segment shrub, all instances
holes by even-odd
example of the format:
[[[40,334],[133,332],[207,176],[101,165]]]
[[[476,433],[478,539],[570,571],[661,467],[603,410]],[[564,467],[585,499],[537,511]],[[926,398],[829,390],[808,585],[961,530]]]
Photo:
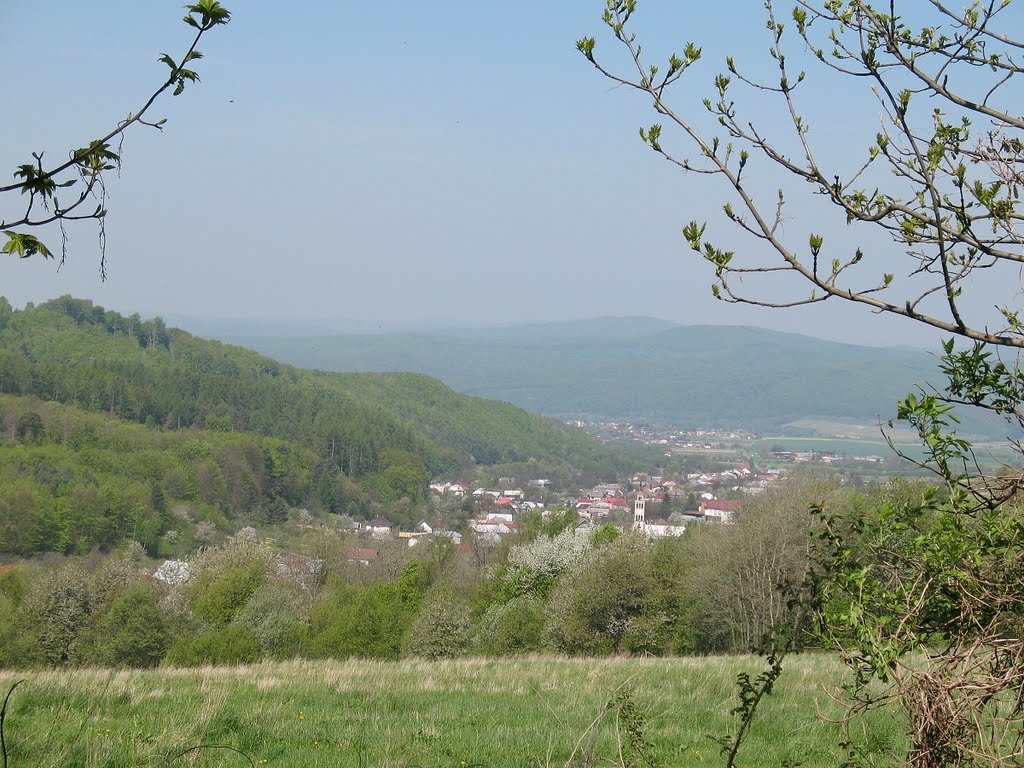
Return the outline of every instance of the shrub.
[[[407,632],[403,645],[404,654],[431,659],[451,658],[463,655],[470,645],[472,625],[468,609],[462,601],[449,594],[440,594],[426,601]]]
[[[276,586],[255,591],[237,617],[237,622],[246,627],[256,640],[262,656],[266,658],[284,659],[297,654],[306,630],[298,617],[298,607],[290,594],[283,588]]]
[[[238,623],[234,623],[209,630],[194,638],[185,638],[177,640],[170,648],[165,659],[165,663],[174,666],[227,665],[250,663],[260,660],[260,649],[257,640],[246,627]]]
[[[151,667],[160,663],[168,644],[168,634],[158,602],[159,598],[155,591],[142,585],[135,585],[122,592],[113,602],[110,608],[98,621],[91,655],[93,660],[103,665],[112,666]]]
[[[658,592],[649,554],[650,542],[641,536],[633,535],[624,537],[593,552],[581,568],[562,577],[554,591],[546,612],[548,640],[559,650],[567,653],[595,655],[624,650],[628,647],[625,640],[638,618],[656,607]]]
[[[519,596],[505,603],[491,605],[484,614],[477,629],[473,642],[474,651],[489,656],[505,656],[540,651],[545,647],[544,632],[544,617],[543,604],[537,599],[527,596]]]
[[[218,625],[228,624],[243,608],[252,595],[265,581],[265,566],[259,562],[252,562],[244,566],[233,568],[211,582],[200,577],[193,591],[193,609],[198,616],[211,624]]]
[[[568,528],[553,536],[540,536],[531,542],[515,546],[509,552],[505,591],[509,596],[532,595],[543,598],[549,593],[559,575],[576,566],[591,549],[591,532]]]
[[[93,598],[87,576],[80,567],[69,565],[54,571],[43,573],[26,595],[22,604],[21,621],[27,637],[32,638],[27,656],[19,661],[19,666],[35,663],[41,663],[53,666],[79,660],[81,635],[88,623],[93,607]]]

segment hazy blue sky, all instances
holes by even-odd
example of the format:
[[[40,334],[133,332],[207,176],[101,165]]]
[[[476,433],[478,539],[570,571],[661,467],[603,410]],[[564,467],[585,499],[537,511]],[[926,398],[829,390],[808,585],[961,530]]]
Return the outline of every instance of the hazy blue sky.
[[[483,2],[245,2],[226,2],[235,18],[209,36],[197,68],[204,82],[177,98],[163,98],[156,112],[168,118],[166,131],[136,130],[125,140],[122,178],[111,180],[107,235],[108,281],[99,281],[96,230],[90,223],[72,228],[69,261],[58,274],[52,262],[0,260],[0,292],[17,305],[69,292],[124,312],[272,318],[351,318],[384,328],[509,323],[614,315],[651,315],[686,323],[747,323],[861,342],[920,343],[936,338],[906,324],[840,308],[782,313],[723,305],[710,297],[710,270],[690,253],[679,231],[688,220],[707,218],[733,247],[752,247],[733,233],[719,214],[723,193],[704,179],[675,172],[640,143],[636,128],[654,120],[644,100],[603,80],[573,48],[577,36],[601,33],[600,0],[574,0],[537,4]],[[58,158],[125,116],[167,72],[156,55],[180,52],[188,39],[178,2],[5,0],[0,18],[5,33],[0,62],[5,73],[0,167],[12,169],[36,149]],[[767,45],[760,0],[697,2],[650,0],[641,3],[638,30],[660,58],[692,39],[704,46],[705,60],[678,94],[695,111],[729,51],[741,62],[765,62]],[[812,81],[806,98],[817,100],[813,135],[826,156],[864,145],[878,110],[867,97],[825,77]],[[771,128],[779,115],[755,101],[753,114]],[[804,238],[800,209],[786,226]],[[850,115],[868,115],[859,134]],[[4,199],[0,216],[15,213]]]

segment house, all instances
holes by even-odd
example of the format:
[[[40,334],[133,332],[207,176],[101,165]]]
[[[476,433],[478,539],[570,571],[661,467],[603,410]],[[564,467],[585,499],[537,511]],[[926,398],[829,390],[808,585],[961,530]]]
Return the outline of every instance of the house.
[[[507,522],[500,520],[474,520],[469,523],[469,527],[476,532],[487,537],[498,536],[514,532],[518,530],[518,524],[511,522]]]
[[[449,483],[432,483],[428,488],[439,495],[450,495],[459,498],[464,497],[469,487],[463,483],[453,482],[455,483]]]
[[[377,551],[366,548],[359,548],[346,551],[345,556],[346,561],[351,562],[357,562],[364,565],[369,565],[377,556]]]
[[[676,537],[681,536],[685,533],[686,525],[673,525],[663,519],[659,519],[645,524],[645,532],[652,537]]]
[[[294,554],[281,554],[274,558],[273,565],[278,575],[287,579],[292,583],[303,589],[310,589],[321,576],[324,564],[322,560],[305,557]]]
[[[438,538],[448,538],[457,548],[461,543],[463,538],[461,533],[455,531],[445,530],[437,530],[434,535]]]
[[[382,517],[378,517],[368,521],[363,528],[371,535],[377,537],[388,537],[398,530],[396,524]]]
[[[700,513],[706,520],[727,523],[733,522],[734,514],[742,502],[735,500],[703,500],[700,506]]]

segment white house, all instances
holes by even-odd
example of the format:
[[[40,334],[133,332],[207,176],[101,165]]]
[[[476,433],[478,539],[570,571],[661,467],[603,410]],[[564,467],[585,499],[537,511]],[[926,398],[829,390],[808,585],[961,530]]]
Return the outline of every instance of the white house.
[[[677,537],[683,535],[686,529],[686,525],[672,525],[662,518],[655,521],[646,523],[645,530],[647,534],[653,537]]]
[[[704,516],[706,520],[727,523],[733,522],[735,512],[740,505],[740,502],[735,500],[704,500],[700,506],[700,513]]]
[[[392,535],[397,529],[396,524],[382,517],[378,517],[369,521],[365,524],[364,529],[373,536],[378,537],[387,537]]]

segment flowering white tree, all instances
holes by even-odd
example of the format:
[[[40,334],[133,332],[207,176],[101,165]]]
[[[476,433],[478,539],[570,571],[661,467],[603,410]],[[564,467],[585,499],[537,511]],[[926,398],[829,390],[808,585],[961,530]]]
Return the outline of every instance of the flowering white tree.
[[[514,546],[509,552],[507,581],[512,592],[517,595],[543,593],[551,587],[558,576],[570,570],[582,561],[591,548],[591,531],[568,528],[553,537],[541,536],[528,543]]]

